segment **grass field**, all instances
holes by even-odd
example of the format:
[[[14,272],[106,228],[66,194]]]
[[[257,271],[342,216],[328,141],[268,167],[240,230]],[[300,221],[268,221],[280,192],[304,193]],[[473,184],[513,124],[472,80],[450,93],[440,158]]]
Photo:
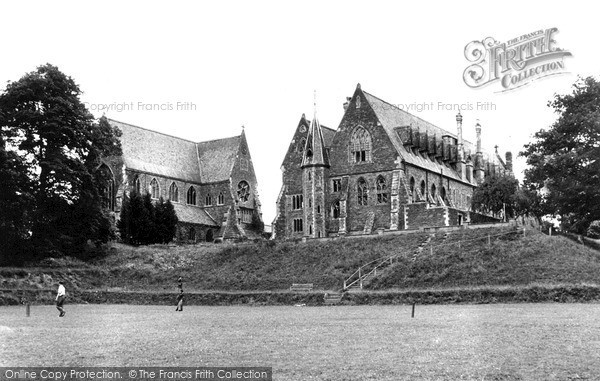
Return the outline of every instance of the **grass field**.
[[[67,316],[59,319],[54,306],[32,306],[31,317],[26,318],[24,306],[0,308],[0,366],[272,366],[275,380],[578,380],[600,380],[600,304],[496,304],[491,305],[447,305],[417,306],[415,319],[410,317],[411,306],[267,307],[185,307],[184,313],[174,313],[174,307],[111,305],[67,305]]]

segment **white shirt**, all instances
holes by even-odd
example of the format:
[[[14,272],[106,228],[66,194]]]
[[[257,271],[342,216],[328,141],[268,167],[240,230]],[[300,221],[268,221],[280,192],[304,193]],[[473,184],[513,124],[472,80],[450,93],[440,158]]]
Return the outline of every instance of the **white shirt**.
[[[65,287],[63,285],[59,285],[58,290],[57,297],[64,296],[65,294]]]

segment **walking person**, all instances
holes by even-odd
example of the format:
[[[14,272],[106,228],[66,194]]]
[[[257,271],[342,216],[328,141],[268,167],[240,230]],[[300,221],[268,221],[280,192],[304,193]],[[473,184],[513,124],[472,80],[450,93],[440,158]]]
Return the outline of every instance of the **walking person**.
[[[59,317],[63,317],[66,313],[63,307],[66,296],[66,293],[65,288],[61,280],[59,283],[56,299],[56,308],[58,309],[59,313]]]
[[[177,304],[176,311],[183,311],[183,300],[184,296],[183,289],[180,289],[180,292],[177,298],[178,303]]]

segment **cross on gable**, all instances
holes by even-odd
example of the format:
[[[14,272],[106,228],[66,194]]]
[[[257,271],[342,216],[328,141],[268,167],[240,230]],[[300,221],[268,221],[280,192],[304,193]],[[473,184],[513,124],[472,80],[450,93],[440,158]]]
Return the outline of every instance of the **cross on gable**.
[[[403,161],[400,156],[397,156],[394,162],[395,163],[397,167],[401,167],[401,166],[403,162]]]

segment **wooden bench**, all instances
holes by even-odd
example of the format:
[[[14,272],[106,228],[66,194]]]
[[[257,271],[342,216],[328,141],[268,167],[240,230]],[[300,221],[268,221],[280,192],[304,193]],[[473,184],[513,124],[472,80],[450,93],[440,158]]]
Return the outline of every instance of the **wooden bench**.
[[[309,284],[292,284],[290,288],[290,291],[295,292],[311,292],[313,289],[313,284],[311,283]]]

